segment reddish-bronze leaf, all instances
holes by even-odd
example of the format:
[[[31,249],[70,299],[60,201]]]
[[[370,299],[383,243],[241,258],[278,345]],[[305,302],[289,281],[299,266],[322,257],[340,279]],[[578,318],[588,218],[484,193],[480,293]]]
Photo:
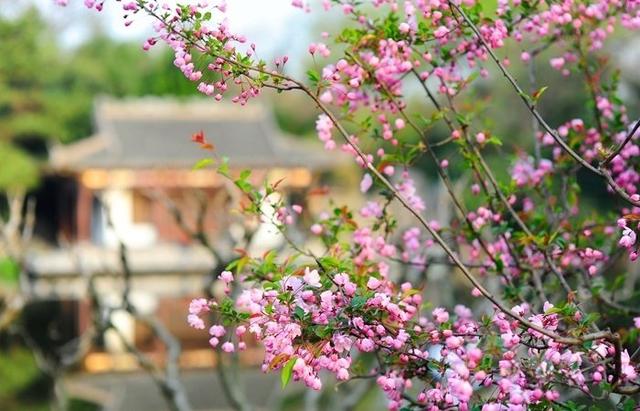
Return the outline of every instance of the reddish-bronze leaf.
[[[197,143],[200,144],[205,144],[206,142],[204,132],[205,131],[201,130],[198,132],[193,134],[192,137],[192,141]]]
[[[201,148],[207,150],[213,151],[215,148],[213,144],[207,142],[205,136],[204,132],[205,131],[201,130],[198,132],[193,134],[192,137],[192,141],[200,145]]]
[[[275,190],[286,178],[284,177],[280,179],[273,184],[272,187]]]

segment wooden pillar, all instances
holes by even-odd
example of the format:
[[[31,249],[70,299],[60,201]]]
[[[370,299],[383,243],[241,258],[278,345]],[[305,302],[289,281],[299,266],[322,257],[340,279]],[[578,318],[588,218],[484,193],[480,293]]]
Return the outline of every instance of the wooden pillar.
[[[93,200],[93,192],[85,186],[78,180],[78,189],[76,209],[77,210],[76,217],[76,239],[79,241],[91,241],[91,224]]]
[[[90,303],[87,298],[80,297],[79,299],[75,300],[75,305],[76,337],[83,335],[91,325],[92,320],[91,316],[91,312],[92,308]]]

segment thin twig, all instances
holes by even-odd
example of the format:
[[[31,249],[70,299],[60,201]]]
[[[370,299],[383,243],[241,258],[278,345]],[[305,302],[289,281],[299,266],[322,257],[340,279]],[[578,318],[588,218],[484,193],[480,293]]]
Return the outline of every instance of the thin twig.
[[[448,3],[462,16],[492,59],[517,93],[522,101],[543,128],[554,140],[561,148],[583,167],[600,177],[606,180],[609,186],[622,198],[629,203],[640,208],[640,201],[633,200],[613,179],[608,171],[604,168],[604,164],[600,164],[597,168],[584,159],[565,142],[560,136],[544,119],[528,96],[523,90],[515,79],[498,58],[479,31],[477,27],[460,7],[451,1]]]
[[[627,135],[622,143],[614,150],[609,155],[601,164],[602,167],[606,167],[624,148],[635,135],[640,127],[640,119],[635,124],[632,129]]]

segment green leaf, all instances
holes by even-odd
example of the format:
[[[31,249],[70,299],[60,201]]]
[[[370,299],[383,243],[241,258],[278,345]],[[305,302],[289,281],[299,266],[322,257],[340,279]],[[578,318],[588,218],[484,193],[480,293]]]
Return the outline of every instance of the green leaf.
[[[265,312],[270,315],[273,314],[274,311],[273,304],[269,304],[265,306]]]
[[[308,78],[312,83],[316,84],[318,83],[320,79],[320,75],[319,74],[316,70],[311,69],[306,72]]]
[[[615,278],[613,282],[608,285],[607,288],[610,291],[616,291],[622,289],[624,285],[626,278],[627,277],[623,274],[624,275],[619,275]]]
[[[636,403],[634,399],[630,398],[628,398],[623,404],[623,411],[632,411],[636,409]]]
[[[562,312],[562,308],[560,307],[554,307],[547,309],[544,313],[545,315],[558,314]]]
[[[355,296],[351,301],[351,307],[355,309],[361,308],[361,307],[365,305],[367,301],[367,297],[363,296]]]
[[[227,157],[223,157],[222,162],[218,168],[218,173],[226,177],[229,177],[229,166],[228,161],[229,161]]]
[[[252,192],[253,187],[252,186],[252,185],[243,180],[239,180],[235,182],[236,186],[240,188],[243,192],[248,194],[248,193]]]
[[[499,138],[495,136],[491,136],[487,141],[487,144],[492,144],[498,146],[502,146],[502,142]]]
[[[481,369],[489,369],[491,368],[493,364],[493,360],[491,356],[489,355],[484,355],[481,361],[481,366],[480,364]]]
[[[292,357],[286,364],[283,368],[282,370],[281,377],[281,388],[284,389],[288,384],[291,378],[293,368],[295,364],[297,359],[296,357]]]
[[[245,169],[241,171],[240,176],[240,180],[246,180],[251,174],[251,170],[247,169]]]
[[[239,263],[239,260],[241,259],[237,259],[229,263],[225,268],[225,270],[230,271],[234,269]]]
[[[214,160],[210,158],[204,158],[200,160],[192,167],[192,170],[198,170],[203,169],[210,165],[214,163]]]
[[[523,92],[518,92],[519,96],[525,99],[529,104],[533,104],[533,102],[530,96],[527,94]]]
[[[294,311],[294,316],[299,320],[303,320],[305,316],[305,311],[300,306],[296,306],[295,310]]]
[[[465,126],[469,124],[469,119],[465,116],[459,113],[455,113],[455,116],[458,122]]]
[[[13,260],[9,258],[0,258],[0,284],[13,285],[17,284],[19,279],[20,268],[18,264]]]
[[[545,86],[535,91],[532,95],[533,101],[537,103],[537,102],[548,88],[549,87]]]
[[[328,326],[315,326],[313,330],[315,335],[322,339],[326,338],[327,337],[331,334],[333,330],[332,327]]]

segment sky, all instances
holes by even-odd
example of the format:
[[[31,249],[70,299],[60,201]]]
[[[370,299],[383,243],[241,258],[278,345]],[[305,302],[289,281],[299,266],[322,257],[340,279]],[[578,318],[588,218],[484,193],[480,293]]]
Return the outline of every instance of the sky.
[[[319,33],[312,33],[311,29],[314,25],[314,16],[292,7],[290,0],[227,0],[229,21],[232,31],[238,32],[257,44],[259,57],[267,58],[286,54],[290,56],[305,52],[310,39],[319,37]],[[111,0],[107,0],[101,17],[97,12],[85,8],[82,0],[69,0],[69,5],[65,8],[56,6],[52,0],[0,0],[0,4],[23,5],[36,4],[54,24],[64,45],[72,48],[83,42],[96,26],[102,24],[110,35],[118,39],[143,41],[152,32],[150,19],[139,19],[130,27],[123,27],[121,4]]]

